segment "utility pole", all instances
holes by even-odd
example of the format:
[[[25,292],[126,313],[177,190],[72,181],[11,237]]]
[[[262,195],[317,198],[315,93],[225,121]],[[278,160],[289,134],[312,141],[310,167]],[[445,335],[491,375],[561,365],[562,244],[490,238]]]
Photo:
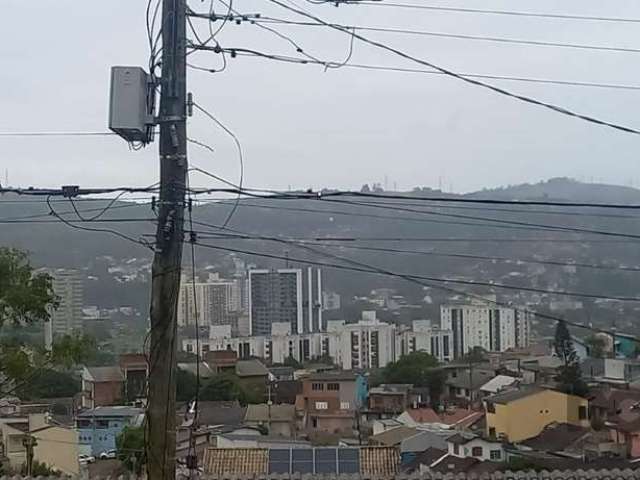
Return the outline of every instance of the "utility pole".
[[[32,476],[33,472],[34,446],[37,446],[37,441],[32,435],[28,435],[23,438],[22,443],[26,450],[26,464],[27,476]]]
[[[160,126],[159,152],[160,156],[160,184],[159,207],[154,258],[152,268],[152,291],[150,315],[150,327],[148,408],[146,419],[146,461],[148,478],[155,480],[174,480],[176,468],[175,456],[176,448],[176,364],[177,304],[180,284],[187,167],[186,104],[186,0],[162,0],[162,37],[161,92],[158,122]]]

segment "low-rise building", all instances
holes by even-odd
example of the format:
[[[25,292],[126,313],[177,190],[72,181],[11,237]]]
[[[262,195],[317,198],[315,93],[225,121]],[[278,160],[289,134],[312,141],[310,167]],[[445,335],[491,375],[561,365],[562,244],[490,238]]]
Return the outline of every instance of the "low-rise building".
[[[88,410],[84,411],[77,415],[76,420],[76,427],[78,432],[79,444],[79,453],[88,455],[99,456],[102,452],[107,452],[116,448],[116,437],[128,426],[140,426],[144,417],[144,409],[125,406],[101,406]]]
[[[296,400],[296,406],[303,416],[302,424],[303,428],[310,432],[320,432],[336,434],[352,434],[356,425],[357,410],[365,403],[367,394],[366,381],[362,375],[350,372],[337,372],[314,373],[302,381],[302,392]]]
[[[484,461],[504,462],[506,459],[505,451],[501,442],[484,438],[476,434],[465,432],[459,432],[446,439],[447,448],[449,455],[460,458],[467,458],[472,457]]]
[[[588,407],[587,399],[544,388],[535,387],[502,393],[485,399],[486,417],[486,433],[489,438],[495,438],[513,442],[520,442],[539,435],[547,425],[554,423],[562,423],[585,427],[589,426]]]
[[[105,366],[103,367],[84,367],[82,373],[81,407],[91,409],[101,406],[105,406],[114,405],[121,402],[123,398],[125,379],[119,366]]]
[[[368,406],[367,414],[370,416],[377,416],[377,418],[386,418],[397,415],[403,412],[406,408],[415,407],[423,403],[422,394],[414,392],[412,384],[384,384],[369,389]]]
[[[33,452],[35,461],[45,464],[51,468],[69,476],[77,476],[80,474],[79,455],[79,435],[77,430],[59,425],[48,424],[30,432],[30,436],[35,439],[35,446]]]
[[[294,405],[282,405],[260,404],[258,405],[248,405],[244,421],[245,425],[252,427],[261,427],[266,428],[267,432],[271,435],[286,437],[294,437],[296,433],[296,413]]]

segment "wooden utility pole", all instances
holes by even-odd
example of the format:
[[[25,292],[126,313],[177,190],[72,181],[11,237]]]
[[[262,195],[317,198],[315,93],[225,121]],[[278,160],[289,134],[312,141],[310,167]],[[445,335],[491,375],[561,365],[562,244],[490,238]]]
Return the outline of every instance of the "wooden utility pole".
[[[146,420],[146,458],[148,479],[157,480],[174,480],[176,468],[175,456],[176,446],[176,362],[177,306],[180,284],[187,166],[186,104],[186,0],[163,0],[162,11],[162,67],[160,109],[157,121],[160,125],[159,151],[160,155],[160,184],[159,207],[154,258],[152,268],[152,291],[150,315],[149,378],[148,405]]]

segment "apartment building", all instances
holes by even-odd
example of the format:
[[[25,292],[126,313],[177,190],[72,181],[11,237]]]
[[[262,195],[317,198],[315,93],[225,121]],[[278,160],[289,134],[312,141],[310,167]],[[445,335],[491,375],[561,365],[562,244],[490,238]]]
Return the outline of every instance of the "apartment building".
[[[197,315],[199,325],[232,325],[235,331],[237,327],[238,316],[242,310],[242,279],[226,280],[221,278],[216,274],[210,274],[206,282],[196,282],[195,285],[184,275],[181,284],[178,305],[178,325],[182,326],[195,325]]]
[[[530,323],[533,313],[521,308],[511,308],[494,305],[495,296],[487,301],[475,300],[468,303],[451,304],[441,306],[441,330],[451,330],[453,336],[452,341],[452,358],[458,358],[467,353],[475,347],[479,347],[485,350],[500,352],[513,348],[528,347],[530,338]]]
[[[70,334],[74,331],[82,330],[83,326],[83,315],[82,310],[84,298],[83,297],[83,280],[79,271],[68,269],[57,269],[49,272],[52,277],[52,285],[54,293],[57,297],[59,302],[57,308],[51,310],[51,318],[45,325],[45,346],[50,349],[55,336]]]

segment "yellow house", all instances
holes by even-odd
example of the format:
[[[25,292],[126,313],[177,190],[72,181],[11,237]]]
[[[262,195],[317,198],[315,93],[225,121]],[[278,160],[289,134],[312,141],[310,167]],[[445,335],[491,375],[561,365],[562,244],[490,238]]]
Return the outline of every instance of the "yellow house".
[[[503,438],[511,442],[519,442],[537,436],[548,425],[552,423],[565,423],[585,427],[589,427],[588,410],[588,401],[583,398],[544,388],[529,388],[500,394],[489,397],[485,400],[486,416],[486,433],[493,438]]]
[[[76,476],[80,474],[78,432],[73,429],[56,425],[48,425],[31,432],[37,443],[34,449],[34,460],[43,463],[56,470],[67,475]]]

